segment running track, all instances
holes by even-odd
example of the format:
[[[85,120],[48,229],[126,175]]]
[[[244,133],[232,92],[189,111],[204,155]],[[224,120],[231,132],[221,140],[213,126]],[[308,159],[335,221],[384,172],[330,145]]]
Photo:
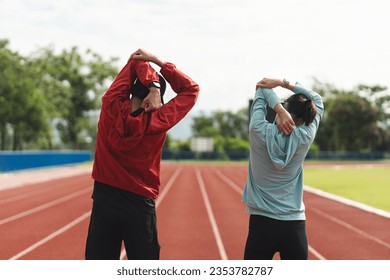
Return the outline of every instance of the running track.
[[[246,177],[246,164],[228,164],[224,165],[206,164],[193,165],[163,162],[161,176],[162,185],[159,198],[156,202],[161,258],[171,260],[181,259],[190,260],[242,259],[247,232],[248,216],[245,212],[245,207],[241,200],[241,193]],[[0,175],[0,259],[73,260],[84,259],[84,250],[91,205],[92,180],[89,167],[66,167],[23,173]],[[309,245],[309,259],[354,260],[370,260],[390,259],[390,219],[385,217],[328,199],[311,192],[305,192],[304,199],[306,207]]]

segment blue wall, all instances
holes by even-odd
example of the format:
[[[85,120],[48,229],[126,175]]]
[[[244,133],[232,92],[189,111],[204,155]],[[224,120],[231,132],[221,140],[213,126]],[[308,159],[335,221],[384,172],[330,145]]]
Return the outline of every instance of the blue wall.
[[[17,170],[61,165],[91,161],[92,159],[92,155],[90,151],[4,151],[0,152],[0,171],[2,172],[13,171]]]

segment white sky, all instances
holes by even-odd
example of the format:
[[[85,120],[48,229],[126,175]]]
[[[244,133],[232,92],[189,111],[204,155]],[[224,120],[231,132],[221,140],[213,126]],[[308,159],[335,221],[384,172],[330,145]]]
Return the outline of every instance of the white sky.
[[[133,51],[141,47],[173,63],[200,84],[201,92],[195,109],[204,111],[215,110],[237,110],[248,105],[248,99],[253,97],[256,82],[263,77],[287,78],[311,86],[313,77],[341,88],[349,89],[360,83],[371,85],[378,84],[390,87],[390,8],[386,0],[235,0],[66,0],[62,1],[44,0],[0,0],[0,38],[10,40],[10,49],[26,55],[39,48],[51,45],[58,51],[76,46],[82,51],[89,48],[107,58],[113,56],[119,57],[118,68],[122,66]]]

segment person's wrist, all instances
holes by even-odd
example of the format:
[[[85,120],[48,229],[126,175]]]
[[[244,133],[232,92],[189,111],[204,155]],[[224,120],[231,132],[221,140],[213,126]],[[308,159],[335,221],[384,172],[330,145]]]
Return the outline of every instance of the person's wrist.
[[[285,114],[285,110],[282,104],[281,103],[277,103],[279,104],[276,104],[274,108],[275,112],[279,115],[283,115],[284,112]]]
[[[162,67],[165,62],[158,57],[156,56],[154,56],[152,62],[153,62],[160,67]]]

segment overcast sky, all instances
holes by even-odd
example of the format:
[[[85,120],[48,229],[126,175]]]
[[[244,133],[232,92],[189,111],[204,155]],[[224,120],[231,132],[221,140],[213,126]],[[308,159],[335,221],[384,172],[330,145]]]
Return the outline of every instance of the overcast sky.
[[[52,45],[58,51],[76,46],[82,51],[89,48],[107,58],[112,56],[119,57],[118,67],[122,67],[131,53],[139,47],[146,49],[173,63],[201,85],[201,93],[195,109],[199,111],[219,110],[237,110],[246,106],[253,95],[256,82],[263,77],[287,78],[311,86],[313,77],[341,88],[349,89],[360,83],[371,85],[378,84],[390,87],[390,8],[386,0],[245,0],[70,0],[63,1],[42,0],[0,0],[0,38],[9,39],[11,49],[25,55],[41,47]]]

